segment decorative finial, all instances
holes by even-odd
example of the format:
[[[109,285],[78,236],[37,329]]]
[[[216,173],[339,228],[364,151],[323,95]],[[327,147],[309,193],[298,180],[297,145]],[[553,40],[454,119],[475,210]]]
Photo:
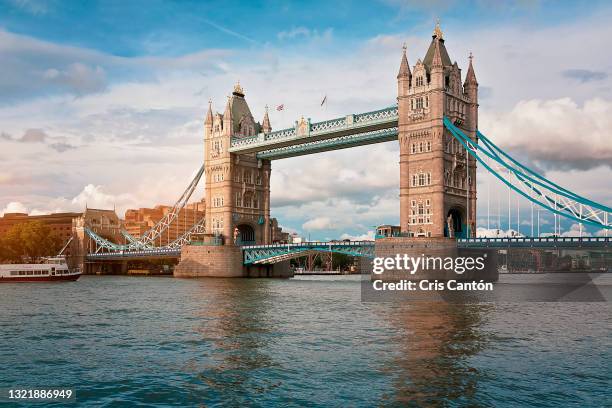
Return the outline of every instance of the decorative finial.
[[[402,48],[405,53],[407,49],[407,45],[406,42],[404,42]]]
[[[265,108],[266,113],[267,113],[269,109],[267,104],[266,103]]]
[[[440,22],[438,18],[434,29],[433,36],[439,39],[439,40],[443,40],[443,33],[440,27]]]
[[[240,83],[239,79],[234,87],[234,93],[240,94],[244,94],[244,91],[240,84]]]
[[[471,51],[470,50],[469,57],[470,63],[471,63],[473,59],[473,55]]]

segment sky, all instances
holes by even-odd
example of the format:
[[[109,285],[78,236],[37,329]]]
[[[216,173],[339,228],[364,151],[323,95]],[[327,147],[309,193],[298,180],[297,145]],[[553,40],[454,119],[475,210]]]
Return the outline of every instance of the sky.
[[[301,2],[263,1],[223,3],[195,1],[118,1],[0,0],[0,213],[20,211],[35,214],[62,211],[82,211],[84,207],[113,208],[122,216],[126,209],[174,203],[203,162],[203,121],[210,98],[215,110],[223,112],[225,98],[239,79],[255,119],[262,120],[265,106],[285,105],[285,111],[269,111],[273,129],[286,128],[302,115],[317,121],[390,106],[397,101],[396,77],[404,42],[411,66],[424,57],[436,19],[440,21],[450,56],[466,72],[469,52],[474,53],[474,67],[480,87],[479,129],[502,148],[564,187],[603,204],[612,205],[612,59],[609,42],[612,37],[612,6],[606,1],[522,1],[506,2],[434,0],[326,1]],[[284,228],[314,239],[371,237],[375,225],[399,222],[399,161],[397,141],[272,162],[271,213]],[[512,199],[510,220],[506,190],[490,176],[479,170],[478,225],[483,229],[530,229],[530,204]],[[578,234],[575,223],[562,221],[562,232],[567,235]],[[541,232],[552,231],[553,217],[541,216]],[[193,196],[199,200],[204,194],[203,186]],[[594,235],[602,233],[592,228],[585,231]],[[326,94],[327,105],[319,106]]]

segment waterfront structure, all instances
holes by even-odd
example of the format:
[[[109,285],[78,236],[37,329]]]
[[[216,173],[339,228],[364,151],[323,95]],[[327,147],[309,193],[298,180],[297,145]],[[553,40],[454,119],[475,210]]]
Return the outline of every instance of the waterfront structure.
[[[153,227],[172,210],[173,206],[163,205],[157,205],[152,208],[129,209],[125,211],[123,225],[126,232],[134,237],[139,237],[143,235]],[[179,211],[175,221],[171,227],[167,228],[166,233],[159,236],[155,242],[157,246],[165,246],[171,243],[191,229],[191,227],[205,216],[205,202],[203,198],[201,201],[187,204],[184,208]]]
[[[391,237],[376,240],[376,253],[387,255],[412,248],[427,248],[453,252],[457,248],[471,248],[476,230],[476,162],[518,194],[550,212],[581,224],[587,224],[607,230],[612,229],[609,219],[612,209],[563,188],[516,161],[478,130],[478,84],[471,54],[464,79],[458,64],[450,59],[441,28],[437,24],[425,57],[410,68],[406,46],[402,51],[397,78],[397,104],[370,112],[349,114],[338,118],[312,123],[310,118],[301,117],[291,128],[272,131],[267,111],[261,123],[255,121],[245,98],[245,93],[240,83],[236,84],[225,105],[224,113],[214,113],[210,102],[204,122],[204,163],[175,206],[149,231],[139,237],[132,237],[129,244],[121,245],[90,234],[95,242],[95,253],[90,253],[91,261],[173,253],[182,257],[175,273],[180,276],[273,276],[277,273],[271,265],[281,266],[288,258],[278,252],[287,250],[293,258],[307,251],[345,252],[346,246],[329,243],[306,243],[298,247],[274,245],[276,228],[270,214],[270,183],[271,161],[303,155],[398,140],[400,153],[400,231],[390,228]],[[163,247],[154,247],[156,239],[169,229],[186,203],[203,175],[206,183],[205,223],[199,223],[179,239]],[[190,246],[192,232],[203,230],[215,239],[199,248]],[[349,248],[360,256],[369,257],[371,243],[363,243]],[[241,257],[242,271],[234,271],[235,257]],[[607,245],[607,240],[593,240],[589,245]],[[254,253],[259,256],[256,262],[250,262]],[[518,241],[507,241],[513,245],[523,245]],[[531,244],[549,243],[543,239]],[[217,268],[213,259],[220,260]]]
[[[430,45],[423,60],[419,58],[411,71],[404,46],[398,76],[398,117],[400,156],[400,223],[401,231],[415,237],[474,237],[476,229],[476,160],[467,154],[459,142],[445,127],[443,120],[445,115],[473,141],[477,142],[476,132],[478,125],[478,85],[470,55],[467,74],[463,83],[460,69],[456,61],[452,62],[446,49],[443,34],[438,23],[435,28]]]
[[[237,83],[227,101],[223,114],[213,113],[210,101],[204,124],[204,152],[206,195],[206,219],[207,231],[216,235],[223,236],[226,242],[239,242],[245,244],[267,244],[272,243],[270,216],[270,160],[258,159],[252,154],[234,154],[230,152],[231,140],[236,139],[254,137],[261,133],[265,134],[272,132],[267,110],[261,124],[255,121],[247,104],[243,88]]]
[[[0,236],[4,235],[14,226],[20,224],[36,221],[40,221],[50,227],[51,231],[57,235],[62,242],[66,242],[72,235],[73,220],[81,217],[83,213],[77,212],[61,212],[42,215],[29,215],[26,213],[5,213],[0,219]]]

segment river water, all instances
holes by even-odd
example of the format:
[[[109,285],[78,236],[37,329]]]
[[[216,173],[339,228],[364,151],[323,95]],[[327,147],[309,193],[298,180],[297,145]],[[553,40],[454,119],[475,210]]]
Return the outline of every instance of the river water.
[[[76,401],[65,406],[107,407],[124,406],[297,406],[301,407],[444,406],[611,406],[612,308],[608,302],[544,303],[529,302],[477,304],[419,303],[361,303],[359,276],[303,277],[287,280],[241,279],[211,279],[193,280],[153,277],[84,276],[76,283],[6,284],[0,285],[0,388],[69,387],[76,390]]]

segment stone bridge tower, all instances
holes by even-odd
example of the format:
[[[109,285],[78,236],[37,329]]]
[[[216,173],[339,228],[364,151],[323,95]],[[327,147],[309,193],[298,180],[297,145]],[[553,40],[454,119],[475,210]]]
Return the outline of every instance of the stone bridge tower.
[[[398,100],[400,156],[400,219],[401,231],[413,236],[434,237],[458,237],[475,236],[476,216],[476,162],[444,127],[443,116],[447,117],[475,142],[478,123],[478,85],[473,68],[471,55],[466,77],[463,85],[461,71],[456,62],[452,62],[446,49],[442,32],[438,23],[433,33],[431,44],[423,60],[418,59],[411,72],[404,47],[398,77]]]
[[[271,129],[267,108],[262,123],[255,122],[245,99],[244,91],[238,82],[229,96],[223,114],[213,112],[211,102],[205,120],[205,172],[206,228],[207,232],[223,236],[226,244],[234,243],[234,230],[238,227],[237,238],[241,244],[267,244],[271,242],[270,219],[270,160],[257,160],[254,154],[234,154],[229,152],[231,138],[254,137],[260,132],[269,133]]]

